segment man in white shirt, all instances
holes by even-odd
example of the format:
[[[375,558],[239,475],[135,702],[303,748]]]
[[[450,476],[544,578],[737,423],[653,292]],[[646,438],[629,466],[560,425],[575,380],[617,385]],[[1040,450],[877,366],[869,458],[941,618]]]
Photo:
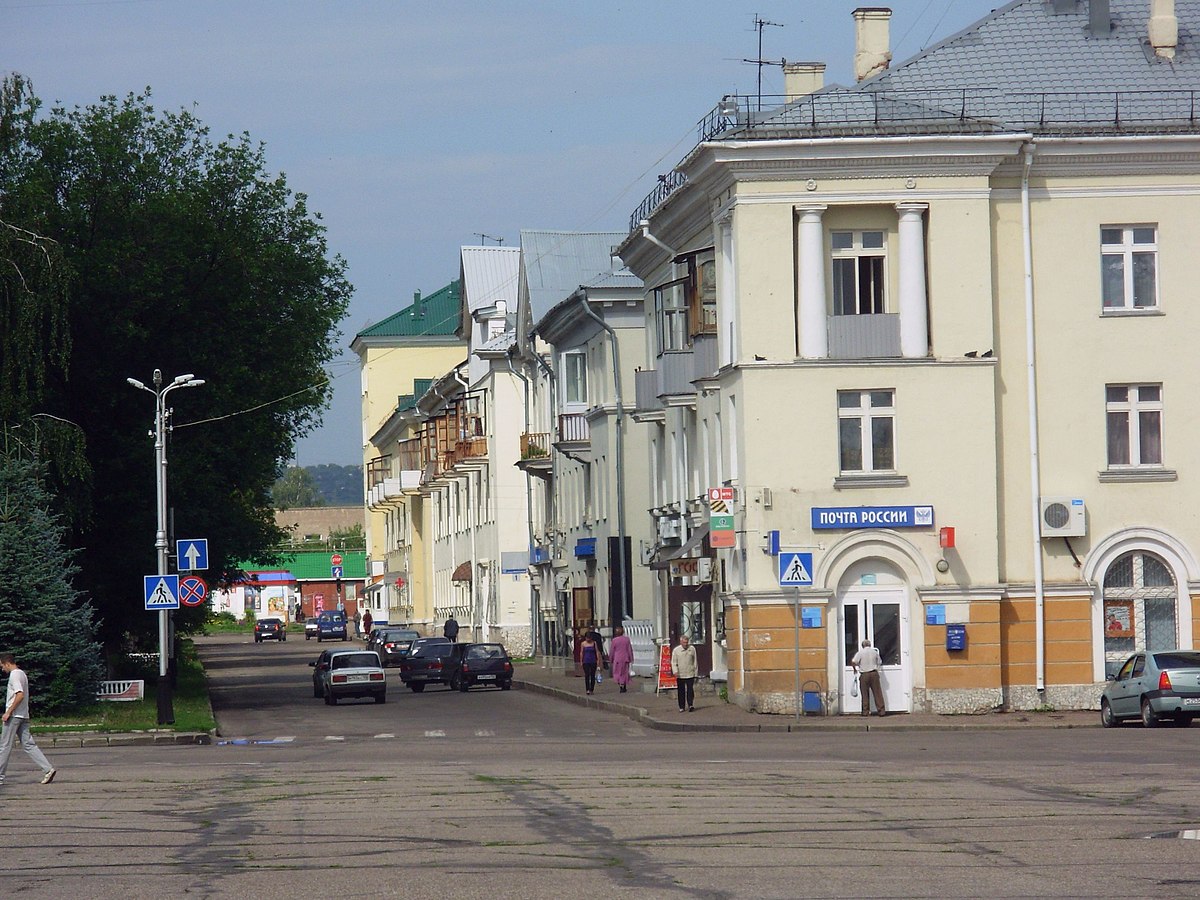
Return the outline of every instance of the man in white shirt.
[[[870,698],[873,694],[879,717],[885,716],[886,712],[880,677],[881,657],[877,649],[872,646],[870,641],[864,639],[861,644],[861,648],[852,659],[851,664],[859,678],[862,703],[862,716],[868,716],[870,712]]]
[[[54,779],[56,771],[33,740],[30,731],[29,694],[27,674],[18,666],[12,653],[0,653],[0,669],[8,675],[6,702],[2,718],[3,727],[0,733],[0,784],[4,783],[8,763],[14,743],[18,742],[33,761],[42,769],[44,775],[41,784],[50,784]]]

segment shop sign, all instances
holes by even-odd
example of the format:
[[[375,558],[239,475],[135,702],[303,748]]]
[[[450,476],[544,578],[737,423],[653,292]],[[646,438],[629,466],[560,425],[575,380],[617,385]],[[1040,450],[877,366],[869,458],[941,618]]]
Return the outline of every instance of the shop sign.
[[[885,528],[931,528],[934,524],[934,507],[922,506],[858,507],[811,508],[811,526],[813,530],[847,530]]]

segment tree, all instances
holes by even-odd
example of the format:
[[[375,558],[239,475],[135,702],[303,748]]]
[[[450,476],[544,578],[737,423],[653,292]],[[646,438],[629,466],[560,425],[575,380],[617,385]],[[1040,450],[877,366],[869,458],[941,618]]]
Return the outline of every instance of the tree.
[[[51,714],[94,703],[99,681],[103,677],[102,652],[96,639],[93,609],[71,583],[78,570],[64,544],[64,528],[50,511],[50,498],[41,483],[37,466],[17,452],[20,447],[10,432],[2,435],[8,446],[0,448],[0,645],[16,655],[29,676],[32,697],[42,713]]]
[[[310,507],[325,506],[326,502],[313,476],[307,469],[300,467],[290,467],[284,473],[282,477],[278,479],[273,488],[272,495],[275,508],[282,510],[299,507]]]
[[[62,279],[31,286],[23,301],[36,305],[34,321],[50,321],[65,289],[67,333],[61,339],[49,324],[34,339],[59,349],[47,358],[36,399],[12,416],[44,414],[69,423],[85,438],[90,471],[81,471],[73,486],[84,494],[70,523],[79,551],[80,581],[103,618],[102,637],[113,644],[127,631],[153,633],[154,618],[129,601],[140,591],[141,576],[155,571],[155,479],[152,398],[127,386],[129,376],[148,383],[152,369],[161,369],[168,380],[184,372],[206,380],[204,387],[171,394],[168,499],[178,537],[209,537],[211,578],[235,575],[234,560],[266,558],[283,537],[272,516],[271,490],[298,438],[315,428],[331,391],[325,371],[351,291],[343,260],[328,251],[324,227],[282,175],[268,173],[264,149],[245,134],[215,142],[191,112],[156,112],[148,91],[72,109],[54,108],[45,113],[12,76],[4,82],[9,106],[0,106],[0,221],[52,243],[61,252]],[[32,362],[7,340],[0,340],[0,372],[28,370]],[[200,610],[183,613],[184,625],[203,616]]]

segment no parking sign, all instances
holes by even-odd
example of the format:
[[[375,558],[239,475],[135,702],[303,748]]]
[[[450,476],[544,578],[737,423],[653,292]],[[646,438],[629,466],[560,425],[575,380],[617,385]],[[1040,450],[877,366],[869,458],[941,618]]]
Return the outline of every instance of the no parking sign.
[[[197,576],[189,576],[179,580],[179,600],[182,605],[189,607],[201,606],[208,598],[208,585],[203,579]]]

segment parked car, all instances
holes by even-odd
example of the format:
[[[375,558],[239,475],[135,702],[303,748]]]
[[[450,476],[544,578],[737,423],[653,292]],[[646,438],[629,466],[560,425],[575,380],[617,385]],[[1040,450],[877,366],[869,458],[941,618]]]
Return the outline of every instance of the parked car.
[[[304,623],[305,635],[305,639],[308,640],[318,636],[319,630],[318,618],[314,616],[306,619]]]
[[[318,626],[317,636],[318,642],[328,639],[335,639],[339,638],[344,641],[348,640],[347,623],[344,613],[336,611],[322,611],[317,618]]]
[[[450,687],[466,693],[471,686],[482,685],[492,685],[504,690],[511,690],[513,671],[511,660],[503,645],[496,643],[455,644],[450,659]]]
[[[398,666],[403,658],[408,655],[413,643],[421,637],[416,630],[395,628],[385,628],[373,633],[370,641],[368,641],[367,648],[375,650],[379,655],[384,667]]]
[[[414,640],[409,650],[410,655],[416,653],[422,647],[430,644],[441,643],[452,643],[449,639],[439,636],[433,636],[429,637],[420,637]]]
[[[421,640],[413,643],[421,645],[416,646],[410,654],[400,660],[400,677],[402,682],[414,692],[422,692],[428,683],[449,684],[450,668],[448,664],[455,645],[445,639],[422,644]]]
[[[1112,727],[1126,720],[1140,717],[1145,727],[1155,727],[1168,718],[1176,725],[1187,727],[1200,713],[1200,651],[1183,649],[1164,651],[1141,651],[1130,656],[1115,674],[1110,676],[1101,698],[1101,722],[1106,727]]]
[[[323,697],[327,705],[336,705],[339,699],[351,697],[372,697],[376,703],[384,703],[386,699],[386,689],[385,674],[377,654],[372,651],[358,650],[326,650],[321,653],[317,660],[309,664],[313,669],[313,683],[314,697]]]
[[[256,644],[269,639],[279,641],[286,641],[286,624],[279,618],[264,618],[256,621],[254,628],[254,637]]]

